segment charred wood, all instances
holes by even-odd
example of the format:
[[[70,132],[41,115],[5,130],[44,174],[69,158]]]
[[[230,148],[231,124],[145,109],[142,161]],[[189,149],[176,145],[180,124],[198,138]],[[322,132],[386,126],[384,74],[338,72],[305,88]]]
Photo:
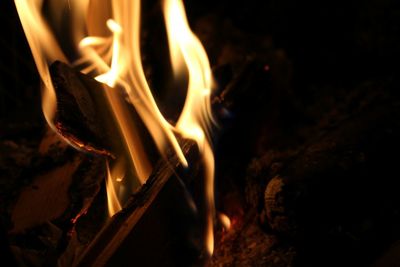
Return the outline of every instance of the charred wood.
[[[102,84],[87,76],[80,73],[62,62],[57,61],[51,65],[50,70],[53,83],[57,96],[57,110],[54,124],[59,132],[73,144],[81,149],[99,154],[110,155],[110,141],[112,139],[108,130],[105,125],[112,117],[111,111],[107,107],[104,91],[107,88]]]

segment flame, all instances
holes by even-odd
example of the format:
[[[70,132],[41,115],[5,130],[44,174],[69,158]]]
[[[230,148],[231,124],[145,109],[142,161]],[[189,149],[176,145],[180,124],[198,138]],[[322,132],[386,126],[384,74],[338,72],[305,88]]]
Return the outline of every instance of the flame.
[[[141,56],[140,41],[141,2],[137,0],[60,0],[56,1],[30,0],[14,0],[37,67],[45,88],[43,94],[43,110],[49,124],[52,125],[56,106],[56,96],[51,80],[48,67],[56,59],[72,64],[83,72],[109,86],[104,88],[107,99],[118,126],[116,138],[120,138],[125,145],[130,163],[125,166],[132,166],[139,182],[143,184],[149,176],[153,167],[149,160],[144,146],[124,100],[119,96],[122,90],[145,125],[161,155],[166,156],[167,148],[172,147],[183,165],[189,166],[178,142],[176,134],[195,141],[201,153],[205,168],[204,180],[207,218],[205,238],[208,254],[212,254],[214,245],[213,220],[215,212],[214,203],[214,158],[210,138],[210,126],[213,121],[211,112],[210,99],[213,82],[211,70],[207,55],[201,43],[191,30],[187,20],[182,0],[164,0],[163,5],[164,17],[167,31],[171,62],[176,80],[180,78],[186,71],[189,75],[186,98],[183,108],[176,125],[170,124],[162,114],[158,107],[144,73]],[[72,42],[79,57],[67,58],[55,37],[60,25],[54,25],[50,28],[47,21],[41,13],[44,3],[50,2],[50,10],[58,22],[62,21],[60,6],[67,3],[73,31]],[[114,174],[123,172],[118,162],[113,167],[107,162],[107,188],[110,217],[121,209],[121,194],[117,189],[124,175]]]
[[[120,203],[118,199],[114,185],[114,180],[110,170],[109,164],[108,161],[106,165],[107,173],[106,185],[107,193],[107,199],[109,216],[111,217],[112,216],[116,213],[122,209]]]
[[[29,0],[15,0],[16,7],[25,34],[31,49],[33,57],[42,81],[44,84],[42,94],[42,108],[46,119],[49,125],[54,129],[53,121],[57,105],[56,102],[56,95],[51,80],[48,65],[58,59],[67,63],[67,61],[62,51],[41,14],[41,1]]]
[[[228,231],[230,230],[232,223],[231,225],[231,221],[229,217],[225,214],[221,212],[218,215],[220,221],[225,230]]]
[[[98,36],[89,36],[83,39],[80,43],[83,57],[74,64],[79,65],[90,64],[84,71],[95,69],[101,74],[96,77],[97,80],[105,83],[112,87],[120,86],[124,89],[131,102],[147,127],[155,142],[161,154],[165,155],[168,144],[172,145],[183,164],[187,167],[187,162],[180,147],[173,131],[173,128],[165,119],[158,108],[144,74],[141,60],[140,47],[140,1],[114,1],[112,7],[114,19],[107,19],[107,26],[113,34],[112,39],[102,38]],[[138,150],[142,146],[140,140],[137,140],[137,135],[133,125],[129,127],[127,126],[133,123],[118,111],[123,106],[110,99],[112,94],[106,91],[111,105],[129,150],[130,156],[140,179],[143,184],[151,172],[151,169],[146,161],[147,156],[143,153],[143,149]],[[95,46],[105,46],[109,51],[103,55],[97,53]],[[96,25],[102,22],[99,20],[91,20]],[[111,58],[111,64],[107,63]]]
[[[127,176],[125,163],[123,158],[119,158],[111,165],[109,159],[106,163],[107,174],[106,183],[107,196],[108,212],[109,217],[112,217],[116,213],[122,210],[121,195],[124,195],[126,190],[124,183],[125,177]]]
[[[182,2],[178,0],[166,0],[163,7],[168,37],[171,59],[172,64],[175,75],[179,77],[187,67],[189,74],[189,80],[186,100],[181,114],[176,125],[176,130],[185,137],[196,141],[202,154],[205,167],[205,187],[206,205],[208,216],[206,228],[206,242],[208,251],[211,256],[214,248],[213,226],[214,204],[214,158],[211,146],[206,136],[205,130],[209,129],[209,124],[211,116],[210,98],[212,85],[212,77],[211,70],[207,55],[200,41],[191,31],[185,13],[184,7]]]

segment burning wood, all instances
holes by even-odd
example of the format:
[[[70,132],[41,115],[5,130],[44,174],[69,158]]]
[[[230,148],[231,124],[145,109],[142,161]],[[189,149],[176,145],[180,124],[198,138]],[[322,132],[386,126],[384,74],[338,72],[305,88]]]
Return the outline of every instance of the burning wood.
[[[160,161],[147,181],[139,191],[132,196],[122,211],[113,216],[81,256],[74,264],[78,266],[91,266],[118,265],[134,254],[135,262],[153,265],[159,265],[166,262],[172,266],[179,265],[191,265],[201,260],[201,255],[203,246],[200,235],[203,221],[199,218],[182,178],[188,183],[199,176],[198,171],[192,167],[190,172],[185,171],[178,158],[170,153],[167,159]],[[64,136],[73,136],[74,140],[89,140],[78,143],[92,143],[86,133],[91,131],[75,129],[76,121],[82,121],[83,116],[87,122],[91,122],[90,128],[103,129],[103,123],[95,120],[97,112],[89,112],[99,108],[99,104],[94,103],[100,99],[101,95],[94,100],[90,96],[90,92],[98,92],[97,88],[104,86],[88,77],[75,71],[63,63],[57,62],[51,66],[53,83],[58,95],[58,109],[56,119],[58,124],[62,126]],[[198,154],[193,143],[187,142],[183,147],[184,155],[192,162],[198,162]],[[107,144],[112,141],[96,136],[95,140],[101,140]],[[100,147],[95,150],[90,146],[89,152],[103,151]],[[160,251],[157,257],[152,256],[154,250]],[[86,86],[79,82],[86,79]],[[68,82],[64,79],[58,77],[68,77]],[[160,221],[165,222],[160,229]],[[80,102],[86,105],[76,105]],[[153,235],[148,236],[149,230]],[[86,145],[81,148],[87,150]]]
[[[39,149],[29,140],[42,132],[40,126],[25,132],[18,127],[4,135],[3,124],[0,131],[1,213],[6,220],[0,224],[9,234],[11,249],[28,266],[55,266],[58,258],[59,266],[86,265],[126,265],[125,258],[136,265],[191,265],[207,258],[203,233],[207,233],[207,252],[212,251],[211,215],[213,211],[209,120],[210,73],[207,60],[196,37],[190,33],[179,1],[164,0],[164,10],[167,32],[163,28],[159,3],[140,6],[139,1],[67,0],[14,0],[43,83],[43,108],[48,124],[78,150],[63,145],[59,150],[52,137],[43,141]],[[400,217],[397,171],[400,129],[399,118],[398,76],[392,63],[397,61],[398,32],[395,0],[352,1],[347,10],[343,6],[318,3],[305,4],[294,1],[247,1],[245,6],[225,1],[187,1],[193,15],[190,22],[203,41],[216,68],[226,63],[227,79],[218,83],[223,87],[233,78],[227,89],[212,103],[221,111],[222,138],[212,138],[216,147],[218,206],[229,218],[214,212],[229,231],[216,231],[216,249],[208,266],[368,266],[387,250],[386,256],[375,266],[384,266],[397,263]],[[20,48],[26,44],[14,39],[15,30],[5,18],[5,36],[0,53],[6,50],[3,69],[9,77],[1,77],[2,110],[10,125],[19,115],[26,122],[30,117],[25,114],[32,95],[25,83],[38,77],[8,59],[18,57],[30,60]],[[187,143],[181,141],[180,136],[195,140],[204,156],[191,157]],[[193,212],[180,179],[193,179],[185,184],[197,202],[198,214]],[[86,215],[75,221],[87,207],[107,174],[106,182]],[[198,178],[202,162],[207,161],[207,186]],[[110,214],[115,214],[98,235],[106,216],[107,189]],[[176,98],[176,89],[187,82],[189,90]],[[144,35],[139,32],[140,13],[144,14]],[[166,81],[170,72],[168,59],[170,55],[174,82]],[[75,222],[74,240],[67,233]],[[0,246],[10,259],[8,248],[3,241]],[[249,58],[254,61],[237,73]],[[170,54],[160,44],[169,42]],[[182,169],[185,164],[193,169],[188,173]],[[313,26],[317,23],[325,28],[322,32]],[[5,16],[16,17],[14,13],[5,11]],[[58,151],[48,152],[49,144]],[[8,90],[14,81],[16,90]],[[178,104],[170,111],[171,103]],[[63,62],[50,66],[56,60]]]
[[[190,29],[185,13],[183,3],[177,0],[164,0],[163,8],[172,66],[177,80],[188,70],[188,80],[186,100],[176,124],[169,123],[160,112],[145,76],[141,61],[140,42],[140,1],[111,2],[108,9],[89,1],[82,4],[72,0],[71,17],[78,16],[75,39],[70,41],[80,58],[73,63],[83,72],[94,75],[95,79],[109,86],[101,89],[98,83],[94,85],[100,92],[89,92],[81,89],[93,82],[69,71],[64,71],[66,66],[57,62],[49,71],[49,63],[57,59],[68,63],[68,57],[56,38],[57,34],[47,26],[45,17],[41,15],[42,2],[15,0],[16,5],[24,30],[33,53],[38,70],[44,84],[43,104],[45,114],[49,124],[55,127],[73,146],[87,151],[105,155],[112,155],[117,160],[106,165],[110,168],[107,187],[111,214],[119,210],[127,195],[146,182],[155,165],[149,158],[135,124],[120,99],[115,95],[122,91],[145,126],[160,154],[166,157],[168,149],[172,148],[183,165],[187,167],[189,163],[178,141],[178,135],[196,142],[200,151],[204,169],[204,208],[207,214],[204,232],[208,253],[212,255],[213,247],[214,186],[214,159],[210,141],[210,126],[212,121],[210,97],[213,85],[210,66],[205,50],[200,42]],[[120,147],[124,147],[125,153],[116,152],[106,142],[112,143],[109,132],[110,128],[117,140],[122,140]],[[102,113],[103,105],[96,103],[96,94],[104,94],[111,115]],[[114,123],[111,127],[104,127],[96,122],[99,116],[107,122],[111,116]],[[118,167],[117,172],[131,170],[131,175],[114,176],[114,172]],[[35,26],[41,31],[38,35],[34,34]],[[126,166],[120,167],[120,161],[126,161]],[[108,32],[111,36],[103,37],[103,32]],[[55,12],[49,16],[58,16]]]

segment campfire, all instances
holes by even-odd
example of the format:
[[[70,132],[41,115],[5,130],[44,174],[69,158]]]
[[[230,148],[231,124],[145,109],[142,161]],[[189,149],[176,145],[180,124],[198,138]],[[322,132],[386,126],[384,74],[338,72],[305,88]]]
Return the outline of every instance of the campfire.
[[[294,4],[291,0],[281,5],[269,0],[264,4],[253,1],[240,5],[227,1],[218,3],[175,0],[150,1],[130,0],[15,0],[6,4],[11,27],[6,28],[15,35],[18,45],[5,38],[3,52],[19,64],[29,66],[29,72],[20,68],[4,68],[4,80],[11,79],[25,95],[15,100],[3,101],[7,116],[0,116],[4,130],[0,131],[0,204],[3,259],[12,266],[391,266],[398,262],[400,210],[396,173],[397,157],[389,155],[399,148],[400,133],[396,67],[391,68],[385,60],[396,54],[397,34],[390,32],[380,33],[385,26],[383,16],[369,4],[354,4],[357,8],[347,10],[315,4],[319,11],[315,13],[299,3],[299,13],[314,20],[310,23],[288,7]],[[315,23],[324,25],[324,33],[313,29]],[[379,4],[382,10],[390,7],[392,0]],[[338,13],[343,11],[343,21],[338,22]]]

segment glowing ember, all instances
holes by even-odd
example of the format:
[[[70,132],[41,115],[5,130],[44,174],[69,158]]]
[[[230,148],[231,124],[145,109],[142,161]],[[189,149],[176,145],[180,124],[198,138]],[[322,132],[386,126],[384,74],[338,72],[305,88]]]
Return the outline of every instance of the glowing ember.
[[[231,227],[231,221],[229,217],[223,213],[220,212],[218,215],[220,221],[225,230],[229,231]]]
[[[140,50],[140,14],[141,4],[139,0],[102,1],[92,0],[69,0],[68,4],[73,32],[72,42],[80,56],[71,63],[84,73],[91,75],[114,89],[105,89],[106,96],[118,126],[115,138],[122,139],[130,159],[118,158],[112,165],[108,164],[107,190],[110,217],[121,209],[121,201],[124,189],[120,183],[126,180],[124,166],[132,166],[140,184],[144,183],[152,171],[152,167],[131,115],[114,90],[124,90],[129,99],[150,133],[161,155],[165,156],[168,146],[173,148],[184,166],[189,165],[177,141],[176,133],[197,142],[205,167],[204,175],[207,216],[206,236],[207,252],[212,255],[214,243],[213,237],[214,197],[214,158],[209,138],[209,131],[212,120],[210,102],[212,86],[212,74],[206,53],[200,41],[190,29],[181,0],[164,0],[163,9],[168,38],[171,62],[176,79],[179,79],[187,70],[189,77],[186,100],[176,125],[170,124],[160,112],[144,74]],[[43,0],[15,0],[16,7],[41,77],[44,83],[43,101],[43,110],[49,124],[52,125],[56,106],[56,97],[47,66],[56,60],[67,61],[60,44],[56,40],[58,25],[53,25],[54,31],[50,30],[48,23],[41,12]],[[50,15],[55,17],[51,21],[61,21],[62,15],[59,7],[66,2],[58,1],[49,1]],[[220,219],[228,229],[230,219],[221,214]],[[127,160],[129,164],[120,163]],[[128,193],[136,189],[132,188]]]

